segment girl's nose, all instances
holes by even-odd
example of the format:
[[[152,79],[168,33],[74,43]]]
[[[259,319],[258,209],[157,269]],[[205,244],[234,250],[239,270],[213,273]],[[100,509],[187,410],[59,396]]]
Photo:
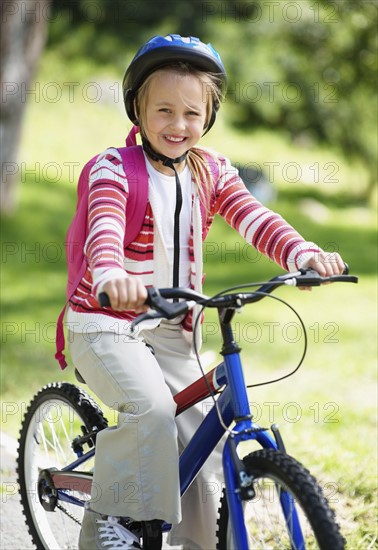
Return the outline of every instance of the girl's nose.
[[[171,121],[170,123],[170,127],[175,131],[184,130],[186,126],[184,117],[180,115],[176,115]]]

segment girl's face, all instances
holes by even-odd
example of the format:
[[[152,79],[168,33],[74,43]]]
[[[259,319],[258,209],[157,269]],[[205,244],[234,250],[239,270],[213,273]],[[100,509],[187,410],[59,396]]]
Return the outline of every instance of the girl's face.
[[[198,142],[203,132],[207,116],[207,101],[203,83],[197,76],[189,74],[184,75],[168,70],[161,70],[156,72],[151,79],[146,98],[144,117],[144,130],[147,138],[155,151],[168,157],[173,158],[181,156]]]

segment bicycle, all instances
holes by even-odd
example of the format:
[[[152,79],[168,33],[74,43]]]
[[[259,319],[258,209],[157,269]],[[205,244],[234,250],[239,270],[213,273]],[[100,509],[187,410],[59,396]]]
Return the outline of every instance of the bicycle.
[[[240,349],[235,341],[231,324],[235,312],[244,305],[260,301],[281,285],[317,286],[325,282],[358,282],[358,277],[349,275],[347,268],[343,275],[323,278],[311,270],[302,270],[277,276],[267,282],[233,287],[211,298],[189,289],[148,289],[150,311],[139,316],[134,322],[135,327],[144,318],[173,318],[186,312],[196,304],[206,307],[217,308],[222,337],[223,362],[176,395],[177,415],[209,396],[213,396],[214,404],[180,457],[180,481],[182,495],[224,434],[228,433],[223,450],[223,463],[225,486],[220,500],[219,517],[217,524],[218,549],[240,549],[273,548],[341,550],[346,547],[334,514],[315,479],[300,463],[286,453],[282,437],[276,425],[271,425],[271,431],[254,423],[251,415],[240,355]],[[17,469],[22,503],[28,529],[36,546],[43,549],[76,548],[84,504],[91,492],[96,435],[108,425],[100,408],[85,391],[70,383],[51,383],[37,392],[26,412],[20,433]],[[243,458],[239,458],[238,447],[240,442],[255,440],[262,447]],[[251,292],[240,291],[251,286],[260,288]],[[163,531],[168,531],[171,526],[163,524]],[[305,328],[299,316],[305,334]],[[303,360],[305,352],[296,370]]]

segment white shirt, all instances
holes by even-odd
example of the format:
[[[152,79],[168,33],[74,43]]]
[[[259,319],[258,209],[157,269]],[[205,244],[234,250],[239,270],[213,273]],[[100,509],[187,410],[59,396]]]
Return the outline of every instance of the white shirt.
[[[146,157],[147,170],[149,177],[149,197],[154,216],[154,222],[156,229],[159,233],[166,252],[169,266],[168,279],[164,285],[170,288],[173,284],[174,231],[174,215],[176,207],[176,180],[174,175],[170,176],[164,174],[155,169]],[[180,214],[180,240],[179,283],[179,287],[188,287],[190,284],[190,271],[189,248],[190,231],[192,208],[192,180],[191,173],[187,165],[179,175],[182,194],[182,206]],[[162,271],[162,266],[156,265],[155,271],[158,273]],[[159,263],[159,253],[155,257]],[[162,286],[163,281],[159,280],[159,285]]]

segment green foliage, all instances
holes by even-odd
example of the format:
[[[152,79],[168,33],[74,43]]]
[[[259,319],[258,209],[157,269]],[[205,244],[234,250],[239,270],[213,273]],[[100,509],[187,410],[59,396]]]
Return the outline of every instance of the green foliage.
[[[231,117],[240,129],[261,125],[274,129],[286,128],[293,139],[308,142],[315,140],[323,141],[349,155],[360,158],[368,165],[372,182],[376,181],[376,103],[375,99],[377,58],[376,48],[377,5],[372,2],[351,3],[341,0],[333,3],[304,1],[297,3],[275,3],[261,2],[254,19],[234,25],[224,23],[222,33],[226,33],[227,43],[233,43],[233,48],[225,52],[226,64],[230,69],[230,86],[228,100],[236,104]]]
[[[123,71],[126,66],[126,58],[131,59],[131,55],[127,55],[130,50],[133,55],[143,42],[156,34],[175,32],[187,34],[189,28],[192,35],[201,32],[201,21],[200,14],[201,2],[161,0],[157,3],[145,0],[134,2],[119,0],[98,0],[94,1],[82,0],[75,2],[71,0],[55,0],[52,6],[52,11],[48,47],[59,49],[64,57],[70,61],[83,56],[95,59],[99,64],[109,64],[109,60]]]
[[[66,61],[73,62],[82,55],[101,64],[117,66],[122,73],[137,48],[152,35],[173,32],[201,36],[204,41],[212,41],[223,57],[229,76],[229,119],[239,130],[261,127],[279,130],[285,129],[293,139],[306,144],[322,142],[361,162],[369,172],[369,190],[370,194],[376,182],[376,164],[377,160],[376,135],[377,103],[374,99],[376,95],[377,46],[376,42],[377,4],[374,0],[348,1],[304,0],[300,2],[230,1],[172,0],[127,2],[107,0],[86,1],[56,0],[53,5],[53,13],[50,28],[49,48],[58,49]]]

